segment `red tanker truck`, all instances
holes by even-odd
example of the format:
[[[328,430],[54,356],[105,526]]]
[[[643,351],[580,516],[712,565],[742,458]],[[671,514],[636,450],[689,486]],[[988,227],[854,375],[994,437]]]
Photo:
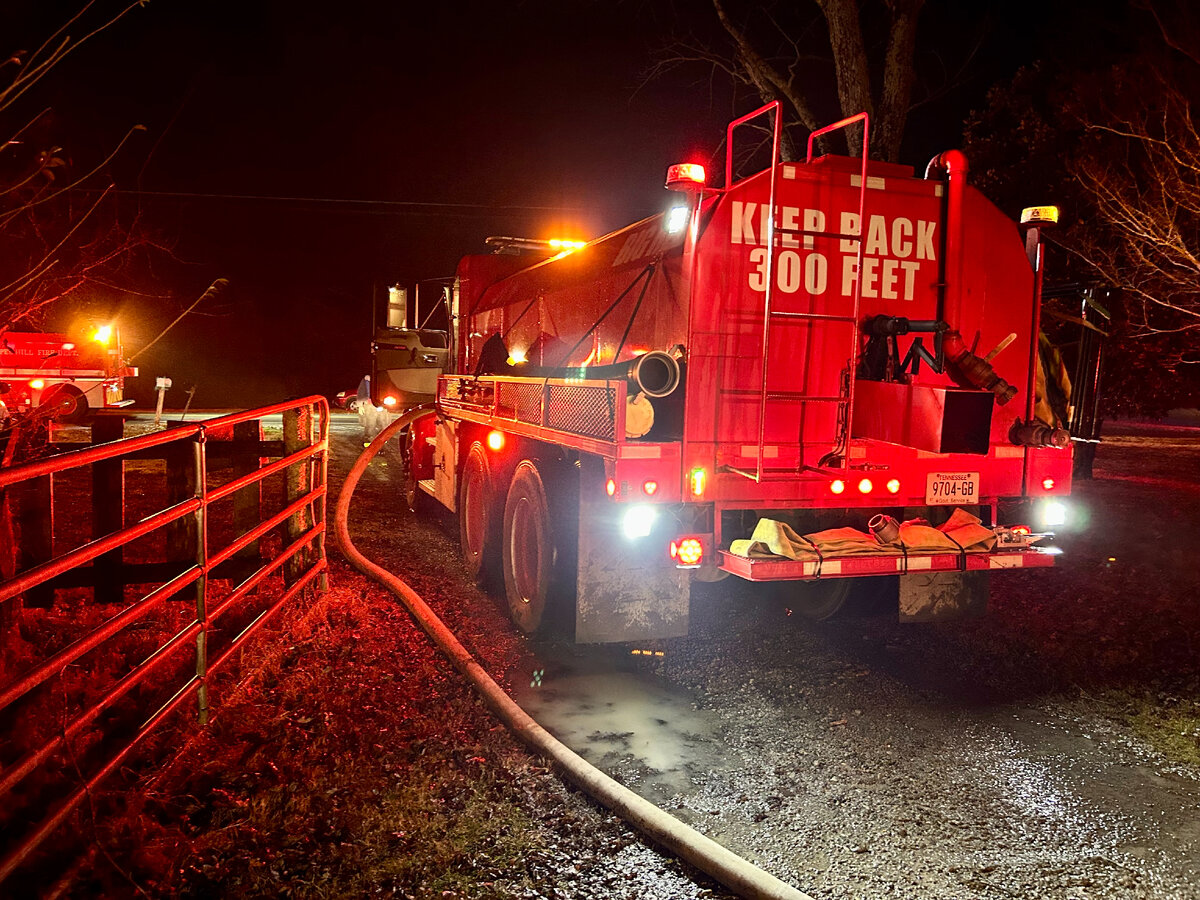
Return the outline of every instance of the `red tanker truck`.
[[[806,160],[781,160],[779,106],[772,104],[729,124],[727,149],[753,120],[775,135],[769,165],[744,176],[734,171],[732,151],[720,186],[710,186],[700,165],[671,166],[667,186],[678,194],[673,208],[572,249],[467,256],[460,262],[452,295],[452,367],[438,379],[436,403],[411,428],[407,442],[409,484],[416,499],[432,498],[458,515],[463,556],[472,573],[496,575],[515,621],[529,633],[565,622],[579,642],[628,641],[685,634],[692,581],[729,577],[780,584],[794,610],[820,617],[835,611],[857,587],[894,585],[901,618],[920,621],[978,611],[986,602],[990,575],[1053,565],[1055,549],[1040,545],[1047,529],[1062,522],[1071,485],[1072,448],[1060,416],[1042,397],[1038,344],[1044,227],[1054,218],[1053,207],[1028,210],[1018,226],[967,183],[967,161],[955,150],[938,155],[924,172],[868,159],[868,117],[855,116],[812,135]],[[863,128],[862,158],[813,154],[815,139],[837,128]]]

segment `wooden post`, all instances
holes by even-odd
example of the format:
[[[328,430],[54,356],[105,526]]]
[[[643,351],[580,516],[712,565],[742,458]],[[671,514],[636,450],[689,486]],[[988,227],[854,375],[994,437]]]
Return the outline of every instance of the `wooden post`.
[[[124,459],[116,458],[95,463],[92,467],[92,493],[93,537],[98,538],[119,530],[124,527]],[[105,604],[122,603],[124,596],[123,547],[118,547],[94,559],[92,570],[95,602]],[[95,445],[118,440],[123,437],[124,420],[117,416],[96,416],[91,427],[91,444]]]
[[[285,411],[282,415],[284,450],[287,455],[312,445],[314,419],[312,407],[304,406]],[[309,492],[312,487],[312,466],[310,460],[287,467],[285,487],[285,503],[290,504]],[[313,563],[315,556],[312,548],[306,548],[295,555],[285,564],[284,571],[285,584],[289,587],[296,582]],[[314,521],[310,504],[302,508],[287,519],[285,544],[290,544],[310,529]]]

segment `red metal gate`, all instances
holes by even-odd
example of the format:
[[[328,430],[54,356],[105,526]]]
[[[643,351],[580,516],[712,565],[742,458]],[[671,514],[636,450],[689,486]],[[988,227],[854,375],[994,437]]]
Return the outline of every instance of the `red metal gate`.
[[[0,501],[30,535],[46,530],[45,515],[59,516],[40,560],[17,557],[18,545],[0,548],[0,636],[4,637],[0,696],[0,882],[24,866],[50,862],[38,849],[136,748],[190,698],[196,698],[199,722],[208,722],[211,683],[264,624],[310,585],[326,588],[324,546],[329,412],[324,397],[307,398],[63,453],[0,470]],[[264,419],[281,416],[282,438],[264,437]],[[19,505],[34,496],[35,514],[20,516]],[[110,509],[115,470],[118,510]],[[59,502],[43,502],[58,483]],[[91,470],[89,510],[87,468]]]

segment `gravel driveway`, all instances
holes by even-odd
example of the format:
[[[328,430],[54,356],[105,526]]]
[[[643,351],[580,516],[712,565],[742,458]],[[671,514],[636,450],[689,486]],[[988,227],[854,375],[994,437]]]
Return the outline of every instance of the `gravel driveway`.
[[[372,527],[361,529],[369,556],[394,562],[503,681],[575,749],[705,833],[816,897],[1200,898],[1200,769],[1150,742],[1123,714],[1127,702],[1200,709],[1197,594],[1191,534],[1200,532],[1200,437],[1187,434],[1117,437],[1100,448],[1096,480],[1078,486],[1076,500],[1089,528],[1064,535],[1061,567],[994,578],[992,610],[981,621],[939,626],[900,625],[879,614],[858,613],[813,626],[733,579],[697,590],[692,636],[656,645],[662,656],[632,657],[628,649],[531,645],[506,629],[496,603],[461,581],[452,519],[415,521],[400,509],[383,460],[360,490]],[[720,896],[722,891],[647,847],[576,794],[547,787],[541,801],[570,806],[573,827],[556,834],[540,861],[546,886],[521,896],[666,897]],[[353,442],[335,437],[334,478],[355,450]],[[597,843],[598,822],[609,828]]]

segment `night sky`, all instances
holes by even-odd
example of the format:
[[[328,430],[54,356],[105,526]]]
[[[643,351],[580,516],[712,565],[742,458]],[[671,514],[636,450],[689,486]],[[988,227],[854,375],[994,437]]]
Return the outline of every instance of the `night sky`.
[[[450,276],[460,255],[481,251],[487,235],[591,238],[658,211],[668,198],[661,183],[672,162],[713,160],[728,120],[756,106],[702,67],[682,67],[647,82],[646,72],[673,33],[713,34],[715,25],[708,0],[638,0],[416,4],[359,0],[314,4],[268,0],[153,0],[80,49],[22,102],[22,112],[52,106],[55,136],[78,165],[102,159],[132,124],[146,125],[111,167],[124,207],[165,249],[131,278],[146,296],[98,289],[91,302],[119,313],[127,350],[135,354],[217,277],[230,279],[230,292],[198,308],[137,361],[143,374],[128,392],[147,402],[157,374],[175,379],[168,405],[183,405],[185,387],[196,385],[196,406],[245,405],[354,388],[367,366],[374,296],[387,284]],[[958,143],[963,116],[982,101],[989,85],[1046,54],[1088,57],[1126,41],[1124,4],[929,1],[923,13],[919,71],[955,66],[967,46],[979,45],[963,80],[951,91],[913,112],[902,161],[920,167],[935,153]],[[30,48],[79,7],[73,1],[9,0],[3,50]],[[94,12],[125,5],[98,0]]]

